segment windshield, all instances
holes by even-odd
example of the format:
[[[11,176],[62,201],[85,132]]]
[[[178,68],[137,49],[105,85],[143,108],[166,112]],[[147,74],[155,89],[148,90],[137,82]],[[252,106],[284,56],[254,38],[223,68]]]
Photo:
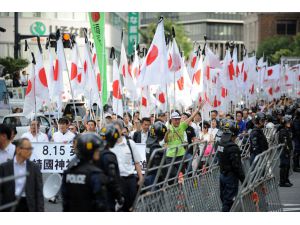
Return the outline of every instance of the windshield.
[[[73,104],[68,104],[66,107],[64,112],[64,116],[66,116],[70,118],[74,119],[75,117],[74,107]],[[76,111],[76,115],[79,116],[84,117],[86,112],[86,110],[83,103],[81,104],[76,103],[75,105]]]
[[[29,126],[29,121],[26,117],[22,116],[17,116],[13,117],[8,117],[4,118],[3,123],[3,124],[16,126],[20,127],[18,126]]]

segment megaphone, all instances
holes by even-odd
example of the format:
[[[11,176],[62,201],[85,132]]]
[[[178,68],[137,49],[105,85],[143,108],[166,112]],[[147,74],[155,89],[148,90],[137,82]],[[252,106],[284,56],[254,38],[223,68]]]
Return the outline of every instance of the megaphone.
[[[62,178],[60,174],[53,174],[49,176],[44,184],[43,189],[43,194],[46,199],[49,199],[55,197],[59,191],[62,183]]]

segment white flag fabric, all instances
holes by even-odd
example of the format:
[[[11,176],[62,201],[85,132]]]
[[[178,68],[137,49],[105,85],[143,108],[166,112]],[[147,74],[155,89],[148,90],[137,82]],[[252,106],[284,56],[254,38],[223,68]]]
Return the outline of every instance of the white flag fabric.
[[[35,88],[34,88],[37,104],[38,109],[40,109],[43,105],[47,104],[48,106],[50,103],[49,91],[48,86],[47,77],[43,63],[42,55],[40,51],[38,51],[36,55],[35,75]]]
[[[150,90],[149,86],[147,86],[142,88],[141,99],[141,103],[140,101],[141,107],[141,115],[142,119],[144,117],[150,117],[150,113],[151,109],[150,105],[151,101],[150,96]]]
[[[122,91],[120,79],[120,74],[118,68],[117,60],[115,58],[113,61],[113,82],[112,86],[113,94],[113,112],[122,117],[123,117],[123,112],[122,95]]]
[[[164,24],[162,20],[158,25],[152,42],[150,46],[149,50],[143,63],[141,69],[140,75],[137,81],[137,86],[142,87],[149,85],[163,85],[172,82],[172,77],[168,67],[167,46],[166,48],[164,29]]]
[[[71,69],[71,73],[70,76],[72,91],[73,89],[74,98],[78,98],[78,96],[83,94],[84,92],[84,88],[82,82],[82,74],[83,70],[80,60],[77,43],[75,43],[72,49]]]
[[[276,65],[268,67],[267,70],[265,80],[277,80],[281,77],[280,76],[281,71],[280,64],[276,64]]]
[[[85,94],[87,106],[89,108],[91,108],[94,103],[101,107],[101,102],[99,94],[98,88],[95,71],[92,64],[92,58],[90,50],[90,47],[88,43],[85,44],[84,53],[84,78],[86,79],[84,83],[85,87]]]
[[[25,96],[23,109],[23,113],[25,117],[30,118],[32,113],[35,111],[35,95],[34,91],[35,87],[35,81],[34,83],[35,77],[35,66],[36,65],[32,64],[30,78],[29,76],[28,83],[28,87],[27,85]]]

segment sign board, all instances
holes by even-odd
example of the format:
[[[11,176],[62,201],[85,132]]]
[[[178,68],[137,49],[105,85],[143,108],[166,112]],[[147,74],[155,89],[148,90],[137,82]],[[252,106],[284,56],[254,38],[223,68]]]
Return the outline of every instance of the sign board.
[[[139,35],[138,31],[139,27],[139,13],[137,12],[129,12],[128,15],[128,55],[130,55],[134,54],[134,42],[135,44],[139,43]]]
[[[44,143],[40,142],[38,143],[32,143],[33,149],[32,155],[30,159],[32,161],[36,163],[40,168],[42,173],[62,173],[67,167],[72,158],[76,155],[75,154],[72,144],[54,143]]]

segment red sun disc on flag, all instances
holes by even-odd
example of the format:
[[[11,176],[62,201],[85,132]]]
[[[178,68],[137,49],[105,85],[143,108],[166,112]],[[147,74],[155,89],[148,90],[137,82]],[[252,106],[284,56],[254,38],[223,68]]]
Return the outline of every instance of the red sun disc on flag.
[[[271,76],[273,72],[273,70],[271,68],[270,71],[269,69],[267,73],[269,77],[270,76]]]
[[[113,83],[113,96],[117,99],[122,99],[121,91],[120,90],[119,81],[117,80],[116,79]]]
[[[88,62],[84,61],[84,72],[86,75],[87,71],[87,63]]]
[[[181,76],[180,79],[177,80],[177,82],[179,90],[181,90],[182,91],[184,87],[184,77]]]
[[[44,87],[48,87],[46,75],[45,70],[43,67],[39,72],[39,78],[41,83]]]
[[[194,68],[197,60],[197,58],[198,57],[194,56],[191,62],[191,67]]]
[[[165,102],[165,98],[164,93],[160,93],[159,96],[159,100],[163,105]]]
[[[147,57],[146,61],[146,65],[148,66],[152,64],[156,59],[158,55],[158,49],[155,44],[154,46],[153,44],[153,46]]]
[[[78,83],[81,83],[82,76],[81,72],[80,75],[79,73],[77,77]]]
[[[93,60],[93,64],[95,64],[96,60],[96,54],[94,54],[93,57],[92,62]]]
[[[73,63],[72,62],[71,69],[71,80],[72,80],[76,78],[77,74],[78,70],[77,72],[77,65]]]
[[[97,75],[97,81],[98,91],[101,91],[101,77],[99,72]]]
[[[59,61],[57,60],[55,61],[54,76],[54,81],[57,81],[58,79],[58,75],[59,65]]]
[[[200,83],[201,71],[199,70],[194,74],[193,81],[195,81],[199,86]]]
[[[30,80],[28,80],[28,85],[26,90],[26,94],[24,95],[28,95],[31,91],[32,87],[32,84]]]
[[[142,97],[142,105],[145,107],[147,107],[147,99],[144,97]]]
[[[171,69],[172,63],[172,57],[169,53],[168,66],[168,68]]]
[[[98,12],[91,12],[91,17],[93,22],[98,22],[100,18],[100,13]]]

